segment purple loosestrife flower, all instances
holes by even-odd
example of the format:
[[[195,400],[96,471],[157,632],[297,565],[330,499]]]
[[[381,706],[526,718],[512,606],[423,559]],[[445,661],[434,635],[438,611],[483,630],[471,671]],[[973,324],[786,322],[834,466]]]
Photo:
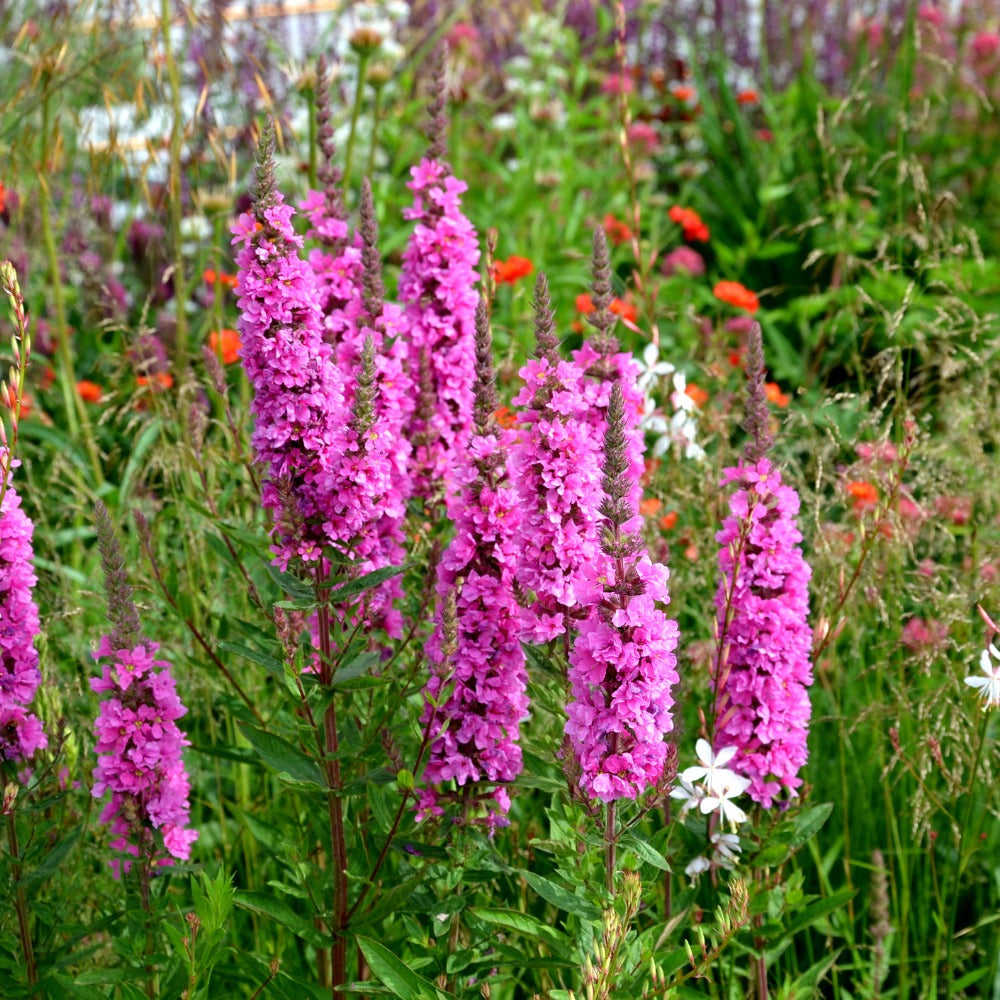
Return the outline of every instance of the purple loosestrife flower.
[[[171,865],[172,859],[187,860],[198,832],[190,828],[189,781],[182,758],[182,748],[190,743],[175,722],[187,712],[176,691],[168,662],[154,658],[159,646],[141,635],[138,614],[132,599],[121,549],[104,505],[97,504],[95,514],[112,632],[101,637],[95,658],[101,665],[101,677],[90,679],[93,691],[106,695],[95,724],[97,763],[94,772],[93,797],[100,798],[110,791],[111,797],[101,814],[101,821],[112,825],[112,848],[147,861]],[[159,831],[163,842],[162,852],[155,842],[153,831]],[[111,862],[117,875],[119,862]]]
[[[641,496],[641,478],[644,471],[644,432],[641,425],[645,414],[645,397],[638,384],[641,366],[628,352],[621,352],[612,331],[617,321],[610,309],[612,300],[611,267],[606,235],[601,226],[594,230],[592,269],[592,309],[586,320],[596,331],[593,341],[588,341],[570,355],[583,374],[580,390],[587,407],[585,418],[595,441],[603,441],[607,427],[606,417],[613,385],[620,384],[624,401],[624,428],[629,475],[630,499],[633,510],[637,510]]]
[[[465,456],[456,468],[447,502],[448,517],[455,525],[455,534],[438,567],[437,590],[442,599],[427,652],[435,669],[426,688],[423,723],[431,727],[432,744],[423,779],[432,786],[453,779],[460,788],[479,781],[502,785],[514,780],[523,768],[518,740],[520,723],[527,715],[526,674],[514,588],[514,567],[518,557],[516,531],[519,516],[515,494],[507,479],[505,438],[493,416],[496,406],[492,353],[485,303],[481,301],[477,314],[477,379],[474,431]],[[510,798],[502,786],[490,793],[486,822],[490,829],[505,824]],[[442,814],[437,791],[426,788],[419,797],[419,817]],[[454,591],[454,650],[449,650],[446,595]]]
[[[103,663],[101,677],[90,680],[94,692],[111,694],[101,705],[95,728],[98,763],[94,771],[93,797],[100,798],[110,791],[111,797],[101,814],[101,821],[112,825],[112,848],[139,857],[145,851],[157,854],[151,843],[151,829],[159,831],[168,857],[159,858],[159,864],[172,864],[170,859],[187,860],[198,832],[188,827],[190,783],[183,764],[182,748],[190,744],[175,722],[187,712],[177,694],[168,662],[154,659],[159,644],[142,639],[132,648],[114,648],[108,634],[102,637],[94,659]]]
[[[239,323],[243,365],[254,391],[253,412],[255,421],[252,442],[256,455],[267,471],[262,491],[262,506],[274,512],[275,555],[283,569],[295,557],[311,562],[319,559],[324,545],[329,543],[330,496],[328,492],[331,460],[344,452],[343,432],[347,419],[342,378],[330,360],[331,348],[323,339],[313,271],[296,253],[302,242],[290,226],[293,211],[276,188],[273,175],[273,127],[269,125],[262,135],[258,164],[258,188],[253,212],[242,215],[233,230],[237,252]]]
[[[357,242],[352,246],[348,239],[348,227],[340,190],[341,176],[334,160],[335,154],[331,116],[330,80],[325,56],[321,54],[317,62],[316,101],[317,139],[321,155],[317,170],[318,181],[322,182],[322,190],[311,190],[299,206],[311,222],[307,237],[318,240],[322,246],[309,251],[308,262],[315,275],[318,303],[323,319],[324,336],[331,345],[337,345],[350,328],[349,310],[357,305],[361,292],[361,249]],[[353,345],[357,355],[361,345]]]
[[[636,797],[663,780],[668,757],[665,735],[672,730],[672,688],[678,679],[676,667],[677,625],[656,605],[669,603],[667,566],[651,562],[638,535],[628,532],[638,524],[629,497],[633,491],[627,445],[624,396],[619,385],[614,386],[608,408],[602,504],[603,532],[600,552],[592,566],[589,616],[581,623],[568,662],[572,698],[567,708],[566,730],[579,766],[579,785],[589,795],[604,802]]]
[[[582,612],[576,589],[583,568],[593,562],[599,550],[598,521],[601,473],[600,438],[595,438],[588,421],[589,404],[582,393],[583,373],[574,362],[559,360],[552,331],[552,318],[545,276],[538,275],[535,297],[537,359],[529,360],[518,373],[525,384],[513,402],[519,409],[519,433],[510,453],[511,475],[517,492],[520,517],[516,540],[519,557],[516,568],[516,579],[523,593],[534,598],[523,610],[524,638],[534,642],[545,642],[567,631],[566,617]]]
[[[717,536],[721,580],[716,599],[721,650],[716,668],[715,748],[737,746],[732,769],[752,780],[747,794],[766,809],[781,791],[793,796],[801,781],[797,774],[806,761],[808,724],[811,712],[807,689],[812,682],[808,587],[811,571],[800,550],[802,537],[794,521],[799,509],[799,497],[765,456],[770,444],[760,328],[755,324],[748,341],[748,405],[745,425],[751,435],[743,458],[736,467],[724,470],[722,485],[736,485],[729,502],[730,513]]]
[[[413,494],[429,501],[438,497],[471,433],[475,364],[475,322],[479,253],[476,231],[460,209],[460,197],[468,185],[452,176],[434,141],[431,156],[412,168],[408,186],[414,193],[414,205],[403,216],[418,222],[405,249],[398,294],[406,309],[409,376],[419,385],[419,401],[411,419],[407,436],[414,443],[413,470]]]
[[[8,478],[0,503],[0,761],[22,762],[48,744],[39,718],[28,710],[40,682],[39,659],[33,640],[40,632],[38,610],[31,594],[37,580],[32,565],[33,524],[21,508],[20,498]],[[19,465],[7,448],[0,448],[0,481],[4,467],[12,470]]]

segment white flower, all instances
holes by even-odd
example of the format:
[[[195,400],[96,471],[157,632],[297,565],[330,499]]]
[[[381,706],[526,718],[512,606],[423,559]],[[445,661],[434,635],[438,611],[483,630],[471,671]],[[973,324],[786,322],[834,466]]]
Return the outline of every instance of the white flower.
[[[698,806],[700,802],[705,796],[705,789],[699,785],[695,785],[681,777],[679,785],[674,787],[670,792],[670,798],[678,800],[682,800],[684,804],[681,808],[683,814]]]
[[[661,377],[675,374],[675,366],[668,362],[659,360],[659,349],[651,343],[644,348],[641,362],[639,362],[641,372],[637,380],[640,389],[646,396],[653,383]]]
[[[731,833],[723,833],[716,831],[710,838],[714,848],[714,859],[715,863],[730,870],[734,868],[739,859],[739,855],[742,850],[738,835]]]
[[[983,703],[982,707],[984,711],[991,708],[1000,707],[1000,650],[991,642],[987,650],[983,650],[980,660],[980,669],[985,676],[981,677],[977,675],[965,678],[964,682],[971,687],[978,689]],[[991,656],[997,663],[991,662]]]
[[[704,779],[707,791],[713,795],[735,796],[741,794],[750,786],[750,780],[742,777],[735,772],[725,767],[737,752],[737,747],[724,747],[715,754],[707,740],[699,739],[696,743],[696,753],[701,764],[686,768],[680,775],[682,781],[692,782]],[[711,811],[702,806],[702,812]]]
[[[706,815],[714,811],[718,810],[723,820],[727,820],[735,826],[746,821],[748,817],[744,810],[731,801],[733,797],[742,793],[750,783],[748,779],[737,779],[741,782],[747,782],[738,789],[727,787],[717,792],[711,792],[700,801],[700,811]]]
[[[689,876],[697,876],[711,868],[711,862],[705,857],[700,856],[693,859],[685,868],[685,874]]]

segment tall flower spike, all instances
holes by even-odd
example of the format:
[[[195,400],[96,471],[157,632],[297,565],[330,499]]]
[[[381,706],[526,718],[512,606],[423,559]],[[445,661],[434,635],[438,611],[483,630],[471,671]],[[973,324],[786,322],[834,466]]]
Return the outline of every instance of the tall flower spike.
[[[330,360],[331,348],[324,342],[314,272],[297,254],[302,241],[291,226],[292,210],[275,186],[273,160],[274,129],[268,122],[262,134],[257,171],[257,196],[252,213],[243,214],[233,227],[233,245],[237,245],[239,332],[243,347],[241,359],[254,393],[252,446],[265,471],[261,504],[274,514],[275,556],[284,568],[295,557],[311,562],[320,558],[323,547],[333,541],[327,527],[331,517],[331,499],[324,482],[334,456],[341,455],[346,421],[343,379]]]
[[[555,331],[555,324],[547,279],[545,273],[539,272],[535,284],[533,304],[535,343],[535,357],[540,359],[544,358],[553,369],[559,361],[559,341]]]
[[[403,214],[417,223],[405,249],[399,284],[399,298],[405,304],[407,364],[410,377],[420,385],[420,397],[405,436],[415,444],[412,466],[414,495],[433,503],[440,498],[471,432],[475,370],[475,312],[479,296],[477,292],[479,248],[475,230],[461,210],[460,197],[468,186],[451,175],[448,167],[439,160],[426,159],[411,169],[412,179],[407,185],[414,193],[414,205]]]
[[[31,593],[37,581],[32,565],[33,524],[21,508],[21,500],[11,480],[13,471],[18,465],[6,447],[0,447],[0,466],[6,466],[11,474],[0,502],[0,761],[23,762],[35,752],[47,746],[47,739],[39,718],[28,710],[40,682],[39,657],[33,642],[40,631],[38,609]]]
[[[480,434],[496,433],[496,421],[494,415],[498,405],[492,343],[486,299],[480,296],[475,315],[476,339],[476,380],[474,400],[476,431]]]
[[[367,177],[363,179],[359,211],[359,233],[361,240],[361,256],[363,280],[362,300],[364,309],[362,321],[372,327],[381,316],[385,298],[385,289],[382,276],[382,259],[377,245],[378,233],[376,214],[370,182]]]
[[[322,183],[325,215],[333,219],[344,219],[346,215],[343,204],[341,188],[341,172],[335,162],[334,132],[332,122],[331,82],[328,64],[325,54],[321,53],[317,59],[316,106],[317,140],[321,156],[317,168],[317,179]],[[321,237],[333,255],[337,256],[343,248],[345,240]]]
[[[795,521],[800,503],[797,491],[786,485],[765,454],[771,438],[766,428],[767,413],[760,395],[763,378],[763,359],[759,329],[751,334],[748,374],[747,428],[750,436],[744,457],[736,467],[724,469],[721,485],[736,487],[729,501],[730,513],[716,537],[721,578],[717,594],[718,650],[715,668],[715,748],[737,747],[732,769],[751,780],[749,795],[766,809],[780,793],[792,797],[801,783],[798,773],[808,757],[807,738],[811,710],[807,689],[812,682],[808,584],[812,573],[799,548],[802,538]]]
[[[100,504],[97,511],[98,537],[113,633],[102,636],[94,659],[104,661],[100,678],[91,678],[93,691],[106,695],[95,723],[97,763],[94,772],[93,797],[100,798],[110,791],[111,797],[101,814],[101,821],[112,824],[112,848],[160,865],[188,859],[198,832],[190,828],[189,781],[182,757],[182,748],[190,743],[175,722],[187,712],[176,691],[168,662],[154,659],[160,645],[143,637],[124,567],[124,556],[105,509]],[[155,840],[154,830],[162,836],[162,850]],[[117,875],[119,862],[111,862]]]
[[[447,61],[447,52],[446,43],[440,42],[435,48],[432,60],[432,95],[428,110],[428,134],[429,146],[427,154],[428,159],[444,164],[447,154],[447,136],[448,128],[446,79]]]
[[[593,309],[586,317],[588,323],[597,331],[593,345],[600,355],[607,357],[618,351],[618,342],[611,332],[616,322],[615,317],[610,308],[613,297],[610,258],[606,235],[602,227],[598,226],[594,231],[592,253],[592,299]]]
[[[123,553],[117,539],[106,507],[102,501],[96,501],[94,511],[98,542],[104,576],[104,586],[107,604],[108,618],[113,627],[109,637],[114,648],[130,648],[138,643],[141,633],[141,626],[137,609],[132,598],[133,591],[128,579]]]
[[[594,564],[588,616],[581,624],[570,655],[569,676],[572,697],[567,707],[566,730],[579,766],[579,786],[592,797],[606,802],[635,797],[661,782],[669,756],[665,736],[672,730],[673,685],[678,681],[676,666],[677,626],[656,604],[669,602],[667,566],[652,562],[629,530],[636,520],[628,497],[632,492],[625,452],[625,409],[621,386],[612,388],[605,445],[603,526],[601,550]]]
[[[460,788],[478,782],[496,786],[482,795],[472,796],[486,806],[484,821],[489,829],[506,824],[510,801],[505,786],[519,775],[523,763],[518,743],[520,722],[527,716],[526,675],[514,589],[514,568],[518,553],[515,534],[518,518],[516,499],[507,479],[505,450],[489,405],[493,390],[492,352],[485,303],[478,313],[480,353],[476,394],[484,421],[477,420],[474,434],[454,477],[454,490],[448,496],[447,513],[456,531],[438,566],[437,589],[440,598],[435,629],[426,649],[433,671],[425,692],[424,724],[435,726],[424,779],[432,787],[453,779]],[[442,814],[441,793],[430,787],[419,795],[419,817]],[[455,592],[454,650],[450,649],[447,596]],[[447,662],[454,668],[445,676]]]
[[[769,426],[769,413],[765,383],[766,377],[761,327],[755,322],[751,325],[747,338],[747,350],[745,366],[747,378],[746,401],[746,413],[743,426],[749,437],[744,450],[745,460],[751,464],[756,463],[768,453],[774,442]]]

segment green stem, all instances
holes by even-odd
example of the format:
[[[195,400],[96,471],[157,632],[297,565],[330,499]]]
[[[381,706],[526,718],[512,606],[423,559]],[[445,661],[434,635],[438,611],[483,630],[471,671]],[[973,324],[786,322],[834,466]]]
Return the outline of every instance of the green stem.
[[[182,247],[181,155],[183,141],[182,114],[179,71],[174,56],[171,38],[171,13],[170,0],[161,0],[160,18],[170,95],[171,121],[168,184],[170,207],[170,225],[173,256],[173,281],[176,318],[174,353],[174,366],[178,379],[182,379],[186,372],[188,361],[188,332],[186,310],[188,292],[185,274]]]
[[[308,175],[310,188],[315,190],[318,186],[317,173],[317,129],[315,88],[311,86],[304,90],[308,112]]]
[[[381,110],[382,86],[376,86],[373,110],[372,115],[372,125],[371,138],[367,165],[366,176],[370,179],[374,173]]]
[[[42,103],[42,118],[40,160],[37,173],[39,209],[43,243],[49,270],[60,386],[70,436],[75,439],[81,435],[93,470],[95,488],[104,483],[101,462],[86,407],[76,388],[75,366],[69,340],[69,330],[58,253],[51,218],[51,194],[47,180],[49,173],[49,136],[51,124],[51,107],[48,81],[45,81]]]
[[[958,852],[953,872],[948,919],[946,925],[947,934],[945,964],[945,996],[950,999],[953,995],[953,971],[952,958],[955,924],[956,920],[961,878],[965,865],[964,854],[967,834],[970,826],[974,804],[973,785],[979,772],[979,768],[986,739],[986,732],[989,720],[989,713],[984,710],[979,732],[979,738],[975,749],[973,765],[970,773],[969,786],[965,794],[966,808],[959,830]],[[935,975],[937,970],[935,961]]]
[[[605,852],[606,874],[605,882],[608,893],[614,894],[614,879],[616,864],[616,831],[617,821],[615,800],[607,803],[605,837]]]
[[[24,958],[26,975],[29,988],[37,984],[37,970],[30,931],[29,918],[26,895],[22,881],[22,870],[14,814],[12,810],[7,817],[8,834],[11,856],[11,870],[12,880],[15,886],[15,907],[17,915],[19,935]]]
[[[323,742],[325,750],[324,766],[328,790],[328,806],[331,837],[333,873],[333,921],[331,951],[331,987],[333,1000],[337,1000],[340,988],[347,982],[346,964],[348,913],[348,894],[346,844],[342,801],[341,797],[342,781],[339,757],[339,741],[335,700],[331,699],[323,717]],[[320,683],[325,686],[329,685],[333,673],[330,628],[330,610],[327,601],[327,592],[323,586],[325,575],[321,566],[317,568],[315,592],[319,603],[318,622],[320,653]]]
[[[356,140],[357,126],[360,115],[365,76],[369,56],[367,52],[361,52],[358,57],[358,73],[352,109],[349,135],[345,153],[345,162],[343,178],[343,185],[345,192],[349,191],[353,159]]]

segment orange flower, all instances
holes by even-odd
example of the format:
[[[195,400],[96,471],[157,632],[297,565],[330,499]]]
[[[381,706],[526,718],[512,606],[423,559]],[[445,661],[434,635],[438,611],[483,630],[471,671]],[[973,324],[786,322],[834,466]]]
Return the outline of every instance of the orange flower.
[[[610,304],[609,308],[611,312],[619,316],[628,323],[635,324],[638,318],[638,310],[634,303],[614,298]]]
[[[754,104],[759,103],[759,97],[756,91],[752,89],[747,89],[739,92],[736,96],[737,102],[742,105]]]
[[[671,91],[675,99],[682,102],[686,102],[692,99],[695,95],[695,89],[689,86],[684,85],[676,87]]]
[[[76,388],[80,396],[85,402],[94,403],[100,402],[103,394],[103,390],[101,386],[91,381],[86,380],[82,380],[77,382]]]
[[[626,223],[618,219],[613,214],[609,213],[605,215],[603,222],[603,227],[608,237],[614,245],[619,245],[625,243],[631,240],[633,235],[632,231]]]
[[[766,394],[768,401],[780,408],[786,408],[790,401],[790,397],[781,391],[780,386],[775,382],[770,382],[765,385]]]
[[[497,409],[493,415],[502,428],[511,428],[517,425],[517,415],[510,410],[508,406],[504,405]]]
[[[610,312],[619,316],[627,323],[635,323],[638,318],[638,311],[634,303],[614,298],[609,305]],[[575,303],[577,311],[585,315],[594,311],[594,304],[589,294],[583,293],[576,297]]]
[[[217,272],[212,269],[206,269],[203,273],[203,279],[205,283],[213,286],[217,283],[229,288],[236,288],[237,282],[237,276],[221,272]]]
[[[15,410],[18,402],[16,392],[14,387],[9,385],[3,385],[0,395],[0,405],[12,412]],[[25,391],[21,397],[20,402],[20,417],[25,418],[29,416],[33,408],[33,401],[29,394]]]
[[[217,354],[221,353],[222,362],[227,365],[235,363],[238,359],[238,353],[242,345],[236,330],[226,328],[219,331],[211,331],[209,338],[209,345],[212,351]]]
[[[690,241],[707,242],[710,235],[709,230],[702,220],[699,214],[694,210],[675,205],[669,211],[669,218],[682,227],[684,238]]]
[[[168,372],[160,372],[149,376],[137,376],[137,385],[141,387],[151,386],[154,391],[166,390],[172,388],[174,384],[174,377]]]
[[[499,284],[513,284],[520,279],[533,273],[534,267],[532,261],[524,257],[513,255],[506,260],[495,260],[492,267],[492,278]]]
[[[722,301],[752,313],[756,312],[759,308],[759,300],[757,295],[738,282],[728,281],[719,281],[712,290],[715,297]]]
[[[659,526],[664,530],[672,530],[676,525],[678,518],[678,512],[673,510],[668,512],[661,518],[660,517]]]
[[[855,511],[860,512],[874,508],[878,502],[878,491],[874,485],[866,481],[849,481],[846,485],[846,491],[852,499],[852,505]]]
[[[708,392],[694,383],[687,383],[685,390],[685,394],[694,401],[697,406],[701,407],[705,405],[709,398]]]
[[[652,517],[657,513],[662,505],[661,500],[654,497],[648,497],[641,499],[639,507],[640,513],[646,517]]]

